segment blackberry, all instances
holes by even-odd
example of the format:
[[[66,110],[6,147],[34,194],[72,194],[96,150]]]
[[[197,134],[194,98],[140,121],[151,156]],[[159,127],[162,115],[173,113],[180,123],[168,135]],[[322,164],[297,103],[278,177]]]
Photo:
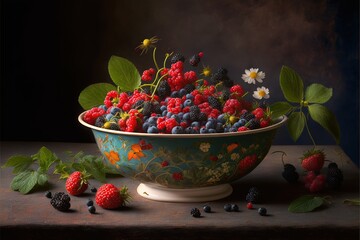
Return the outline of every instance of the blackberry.
[[[268,103],[265,101],[264,101],[260,103],[259,106],[261,108],[265,110],[269,107]]]
[[[338,168],[338,166],[335,162],[331,162],[328,166],[329,170],[331,168]]]
[[[185,57],[179,53],[175,53],[172,57],[171,60],[171,64],[173,64],[179,61],[184,62],[185,62]]]
[[[120,130],[120,129],[119,125],[115,122],[111,122],[110,124],[110,128],[108,129],[115,130]]]
[[[152,106],[152,111],[151,109],[152,112],[157,114],[161,114],[161,112],[162,112],[160,108],[161,108],[160,103],[159,105],[156,101],[156,103],[153,103]]]
[[[224,206],[224,210],[228,212],[231,212],[232,210],[231,204],[225,204]]]
[[[217,69],[217,73],[218,73],[224,76],[225,75],[227,75],[228,71],[226,68],[221,67]]]
[[[296,169],[294,165],[290,164],[285,164],[284,166],[284,170],[289,171],[296,171]]]
[[[200,112],[199,115],[198,119],[200,122],[205,121],[207,120],[207,116],[206,113],[202,112]]]
[[[144,102],[145,101],[141,99],[137,101],[132,105],[132,109],[138,109],[142,107],[143,107]]]
[[[52,197],[52,193],[49,191],[48,190],[45,194],[45,198],[46,197],[51,199]]]
[[[259,202],[260,198],[260,192],[257,188],[253,187],[252,186],[246,196],[246,202],[257,203]]]
[[[343,174],[341,170],[333,165],[331,166],[333,167],[328,168],[327,176],[326,180],[329,187],[333,189],[338,189],[341,187],[343,180]]]
[[[250,120],[255,118],[255,115],[249,112],[247,112],[243,113],[240,117],[240,118],[244,118],[247,122],[250,121]]]
[[[88,210],[91,214],[95,214],[96,213],[96,209],[95,206],[91,205],[92,206],[88,206]]]
[[[200,60],[200,57],[197,53],[196,55],[194,55],[190,58],[189,62],[190,64],[191,65],[195,67],[199,64]]]
[[[99,127],[103,127],[104,123],[107,121],[105,117],[103,116],[99,116],[95,121],[95,126]]]
[[[195,86],[192,84],[188,84],[184,86],[185,91],[188,93],[191,93],[194,89],[195,91]]]
[[[283,178],[288,182],[291,183],[295,183],[297,182],[299,178],[299,174],[296,171],[288,169],[284,169],[284,171],[282,173]]]
[[[70,208],[71,204],[70,203],[70,199],[69,195],[63,192],[56,192],[50,202],[51,205],[56,209],[60,211],[66,211]]]
[[[252,119],[248,121],[247,126],[249,129],[256,129],[260,128],[260,123],[258,119]]]
[[[142,88],[143,92],[149,95],[151,95],[152,92],[150,86],[146,86]]]
[[[170,95],[171,93],[171,89],[167,81],[166,80],[162,80],[159,84],[159,85],[157,89],[157,95],[162,99],[163,99]]]
[[[211,212],[211,207],[208,205],[207,205],[203,206],[203,208],[204,212],[209,213]]]
[[[226,89],[224,90],[223,90],[221,94],[221,99],[222,97],[223,101],[227,101],[230,97],[230,91]]]
[[[150,116],[150,115],[152,112],[152,103],[149,101],[145,101],[147,102],[144,102],[143,106],[142,113],[144,116]]]
[[[266,216],[267,214],[267,209],[262,207],[258,209],[258,213],[262,216]]]
[[[96,187],[92,187],[90,190],[91,192],[96,193],[97,192],[97,188]]]
[[[200,112],[200,108],[198,106],[194,105],[195,106],[191,106],[190,109],[190,120],[193,121],[197,121],[199,118]]]
[[[194,208],[190,210],[192,211],[190,212],[193,217],[199,218],[201,215],[201,213],[199,209],[198,208]]]
[[[218,99],[212,96],[210,96],[208,97],[208,101],[210,105],[210,106],[216,109],[221,110],[222,106],[222,105]]]
[[[224,86],[228,88],[232,87],[234,84],[233,80],[231,80],[228,76],[224,76],[221,81],[222,81]]]
[[[209,82],[213,85],[215,85],[219,83],[222,79],[222,74],[216,73],[215,73],[210,77]]]

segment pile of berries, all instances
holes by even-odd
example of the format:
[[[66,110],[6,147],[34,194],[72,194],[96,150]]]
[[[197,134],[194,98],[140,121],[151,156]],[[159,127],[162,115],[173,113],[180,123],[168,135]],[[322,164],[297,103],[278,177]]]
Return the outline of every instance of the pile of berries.
[[[269,108],[265,103],[258,103],[254,104],[244,99],[246,93],[240,84],[236,84],[229,78],[227,69],[221,67],[215,73],[203,75],[208,79],[203,79],[193,70],[185,71],[185,58],[180,54],[174,54],[170,61],[172,66],[157,71],[153,68],[146,69],[142,75],[142,85],[132,92],[119,92],[113,90],[107,93],[103,105],[88,110],[84,115],[83,121],[101,128],[129,132],[173,134],[198,134],[232,132],[239,132],[266,127],[271,124],[271,116]],[[191,57],[189,63],[193,69],[198,66],[203,56],[202,52]]]

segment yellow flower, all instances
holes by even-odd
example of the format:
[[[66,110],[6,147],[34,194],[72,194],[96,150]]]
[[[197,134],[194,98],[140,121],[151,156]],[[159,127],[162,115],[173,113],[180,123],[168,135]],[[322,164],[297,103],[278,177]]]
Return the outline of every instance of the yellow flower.
[[[141,56],[143,53],[147,53],[148,49],[152,48],[150,47],[155,47],[155,43],[156,43],[160,40],[155,36],[154,36],[149,39],[148,38],[144,39],[140,45],[135,48],[140,50],[141,50]]]
[[[204,67],[202,70],[202,71],[201,75],[205,75],[203,76],[207,77],[211,75],[211,71],[210,67],[206,66],[208,67]]]

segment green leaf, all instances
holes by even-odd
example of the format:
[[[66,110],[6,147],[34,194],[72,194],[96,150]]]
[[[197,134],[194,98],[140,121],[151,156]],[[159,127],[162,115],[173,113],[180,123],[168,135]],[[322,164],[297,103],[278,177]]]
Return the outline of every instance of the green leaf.
[[[38,175],[37,184],[41,186],[45,185],[48,180],[48,178],[47,174],[43,173],[42,173]]]
[[[291,102],[300,103],[303,99],[303,87],[303,82],[301,78],[295,71],[290,68],[286,66],[283,66],[280,73],[280,86],[282,90],[283,94],[287,101]]]
[[[79,96],[78,101],[83,109],[86,110],[90,109],[93,107],[98,106],[104,104],[104,100],[108,92],[112,90],[116,90],[116,88],[114,85],[107,83],[97,83],[88,86],[81,92]]]
[[[360,199],[345,199],[343,202],[344,204],[351,205],[360,206]]]
[[[314,83],[307,87],[305,93],[305,101],[307,101],[309,103],[324,103],[328,101],[332,96],[333,90],[332,92],[332,88],[327,88],[321,84]]]
[[[322,105],[318,104],[312,104],[308,106],[309,113],[311,117],[314,121],[318,123],[331,134],[334,138],[337,144],[340,142],[340,128],[335,115],[326,107]]]
[[[12,167],[14,168],[12,172],[15,174],[24,171],[30,167],[30,165],[35,161],[30,156],[16,155],[12,156],[11,156],[2,167]]]
[[[30,192],[36,185],[38,181],[38,177],[39,173],[36,171],[25,171],[20,173],[14,177],[11,183],[11,186],[12,190],[17,191],[18,191],[23,194],[26,194]]]
[[[272,119],[276,119],[280,117],[289,113],[293,108],[293,106],[287,102],[276,102],[270,106],[271,115]]]
[[[295,142],[296,142],[302,133],[306,122],[306,120],[305,116],[303,112],[292,112],[289,117],[287,125],[288,130],[290,134],[290,135],[294,141]]]
[[[106,181],[106,177],[105,168],[104,164],[102,160],[102,157],[99,157],[91,155],[87,155],[83,157],[84,161],[81,162],[86,172],[90,174],[92,177],[101,182],[105,182]]]
[[[126,59],[121,57],[116,56],[112,56],[109,61],[108,66],[108,70],[111,78],[114,83],[118,86],[119,86],[122,91],[132,91],[138,87],[141,83],[141,77],[137,69],[133,63]]]
[[[288,211],[294,213],[303,213],[310,212],[323,205],[325,202],[324,198],[312,196],[313,195],[305,195],[296,199],[292,202],[290,204],[288,208]]]
[[[38,163],[40,168],[43,172],[47,172],[49,168],[54,162],[58,160],[57,156],[50,150],[47,148],[43,146],[39,151],[38,153],[33,155],[34,159],[38,159]]]

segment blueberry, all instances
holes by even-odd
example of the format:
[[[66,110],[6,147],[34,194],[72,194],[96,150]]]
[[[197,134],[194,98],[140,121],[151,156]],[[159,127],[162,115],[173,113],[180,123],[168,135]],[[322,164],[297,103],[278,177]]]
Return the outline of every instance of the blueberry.
[[[147,129],[147,133],[158,133],[159,132],[157,127],[155,126],[151,126]]]
[[[116,113],[120,112],[120,108],[116,107],[113,107],[110,112],[111,114],[116,115]]]
[[[230,212],[232,209],[231,204],[225,204],[224,206],[224,210],[228,212]]]
[[[193,105],[193,103],[191,99],[188,99],[184,101],[184,107],[191,106]]]
[[[115,116],[114,115],[110,113],[106,115],[105,118],[107,121],[110,121],[111,118]]]
[[[149,118],[148,121],[150,124],[156,124],[157,122],[157,117],[153,117],[153,116]]]
[[[208,133],[208,129],[204,128],[206,127],[201,127],[200,130],[200,134],[207,134]]]
[[[181,118],[177,115],[176,114],[172,114],[171,117],[172,118],[174,118],[178,123],[181,122]]]
[[[186,93],[186,99],[190,99],[190,100],[194,99],[194,96],[192,94],[188,93],[187,95]]]
[[[203,206],[203,208],[204,212],[209,213],[211,212],[211,207],[208,205],[207,205]]]
[[[95,206],[91,205],[93,206],[88,206],[88,210],[91,214],[95,214],[96,210]]]
[[[247,122],[246,119],[242,118],[240,118],[238,122],[239,122],[240,126],[244,126]]]
[[[94,204],[94,202],[90,199],[88,199],[88,201],[86,203],[87,206],[93,206]]]
[[[215,129],[216,126],[213,121],[207,121],[205,125],[205,128],[208,129]]]
[[[216,131],[216,132],[220,133],[224,132],[224,128],[222,123],[218,122],[216,125],[216,129],[215,127]]]
[[[91,192],[96,193],[97,192],[97,188],[96,187],[92,187],[90,190]]]
[[[173,91],[171,94],[171,98],[179,98],[180,96],[179,92],[177,91]]]
[[[104,105],[100,105],[99,108],[103,109],[105,112],[107,109],[108,108]]]
[[[160,111],[163,112],[163,111],[167,110],[167,106],[163,105],[160,107]]]
[[[180,126],[175,126],[174,128],[173,126],[171,133],[174,134],[183,134],[184,132],[183,128]]]
[[[163,111],[162,111],[161,115],[164,116],[166,116],[168,112],[169,111],[165,110]]]
[[[237,128],[233,127],[232,126],[229,130],[229,132],[237,132]]]
[[[190,113],[188,112],[186,113],[184,113],[182,119],[188,121],[190,120]]]
[[[183,89],[180,89],[179,93],[179,97],[182,97],[186,95],[187,93],[187,91],[186,90],[182,88]]]
[[[239,212],[239,208],[237,204],[231,204],[231,211],[237,212],[238,210]]]
[[[208,133],[216,133],[217,131],[215,129],[211,128],[209,130],[208,128]]]
[[[146,133],[148,128],[149,128],[150,124],[149,122],[148,122],[144,122],[142,126],[143,129]]]
[[[219,122],[223,124],[227,123],[226,122],[226,115],[224,114],[220,114],[217,119],[218,121]]]
[[[258,213],[262,216],[266,216],[267,214],[267,209],[262,207],[258,209]]]
[[[52,193],[49,191],[48,190],[45,194],[46,197],[51,199],[52,197]]]
[[[170,118],[173,114],[174,113],[168,112],[167,111],[166,117]]]
[[[195,127],[200,128],[200,123],[196,121],[195,121],[191,123],[191,127]]]

